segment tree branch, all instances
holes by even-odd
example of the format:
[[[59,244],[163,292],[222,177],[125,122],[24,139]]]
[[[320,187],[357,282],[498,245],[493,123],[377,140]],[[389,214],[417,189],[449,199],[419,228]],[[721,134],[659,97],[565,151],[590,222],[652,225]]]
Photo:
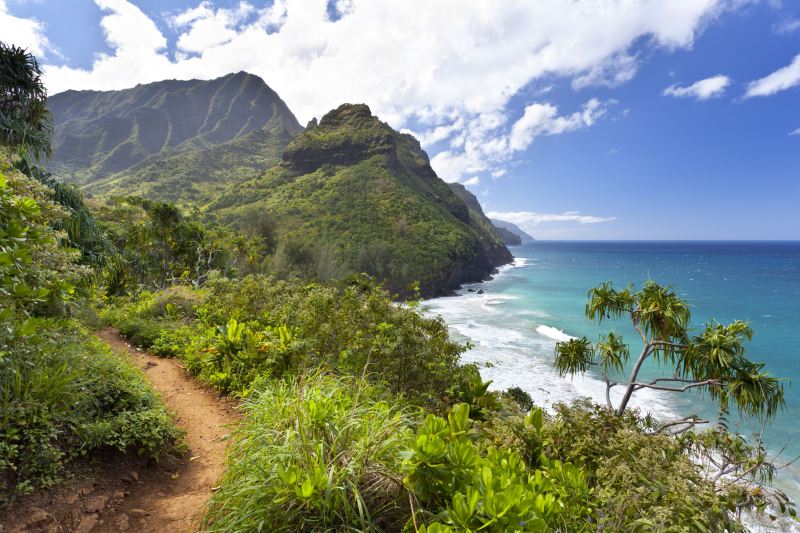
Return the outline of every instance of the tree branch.
[[[670,435],[677,435],[693,427],[698,424],[708,423],[708,420],[702,419],[695,415],[691,415],[686,417],[663,423],[655,429],[655,433],[659,433],[666,429],[684,424],[688,427],[686,427],[676,431],[670,431]]]
[[[711,379],[699,382],[692,382],[682,387],[669,387],[661,386],[649,383],[634,382],[630,385],[634,386],[634,390],[639,390],[645,388],[656,390],[672,392],[684,392],[692,388],[706,386],[716,384],[720,384],[718,380]]]

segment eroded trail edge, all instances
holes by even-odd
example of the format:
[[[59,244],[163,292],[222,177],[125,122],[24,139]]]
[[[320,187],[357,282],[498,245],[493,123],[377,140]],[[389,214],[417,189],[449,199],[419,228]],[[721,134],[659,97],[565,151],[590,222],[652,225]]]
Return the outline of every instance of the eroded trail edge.
[[[117,516],[100,524],[94,531],[117,530],[120,521],[128,522],[130,528],[148,531],[195,531],[201,513],[223,471],[228,437],[238,421],[237,412],[232,402],[221,397],[191,377],[177,360],[158,357],[132,348],[114,328],[105,328],[96,334],[117,351],[131,355],[163,398],[175,418],[176,424],[186,432],[185,439],[189,452],[169,468],[139,481],[116,512]]]

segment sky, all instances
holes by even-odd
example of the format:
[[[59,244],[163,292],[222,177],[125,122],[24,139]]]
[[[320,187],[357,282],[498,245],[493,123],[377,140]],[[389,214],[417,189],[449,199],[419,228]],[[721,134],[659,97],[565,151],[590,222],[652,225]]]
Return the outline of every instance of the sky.
[[[344,102],[367,103],[384,122],[419,137],[441,179],[462,182],[477,195],[488,215],[514,222],[539,239],[800,239],[800,0],[250,0],[0,0],[0,40],[26,47],[39,58],[50,95],[69,89],[115,90],[164,79],[209,79],[242,70],[261,76],[280,95],[303,124]]]

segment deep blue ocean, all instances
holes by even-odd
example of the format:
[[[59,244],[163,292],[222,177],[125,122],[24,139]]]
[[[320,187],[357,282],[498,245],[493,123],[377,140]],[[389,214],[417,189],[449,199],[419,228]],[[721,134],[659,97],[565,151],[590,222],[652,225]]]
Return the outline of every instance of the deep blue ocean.
[[[712,318],[724,323],[736,319],[749,321],[756,334],[747,352],[751,359],[765,363],[769,373],[786,379],[786,409],[764,430],[764,440],[770,450],[786,449],[777,462],[787,462],[800,455],[800,321],[800,242],[637,242],[625,241],[613,242],[538,241],[511,248],[516,263],[503,268],[491,282],[466,286],[456,296],[425,301],[429,313],[443,316],[456,340],[471,342],[475,346],[463,356],[463,361],[478,363],[485,379],[491,379],[496,390],[516,385],[526,389],[541,406],[586,395],[602,403],[605,385],[595,376],[561,379],[552,368],[554,343],[569,336],[587,336],[594,341],[601,331],[615,330],[631,342],[632,359],[641,348],[631,327],[626,322],[611,323],[601,328],[583,318],[588,289],[603,281],[611,281],[621,289],[629,282],[639,286],[647,279],[670,285],[692,305],[692,324],[696,329]],[[697,413],[715,420],[716,410],[699,393],[674,394],[638,391],[632,405],[661,418]],[[800,498],[800,467],[794,465],[783,470],[779,486]],[[730,425],[749,439],[761,426],[731,415]],[[645,376],[670,376],[670,371],[649,365]]]

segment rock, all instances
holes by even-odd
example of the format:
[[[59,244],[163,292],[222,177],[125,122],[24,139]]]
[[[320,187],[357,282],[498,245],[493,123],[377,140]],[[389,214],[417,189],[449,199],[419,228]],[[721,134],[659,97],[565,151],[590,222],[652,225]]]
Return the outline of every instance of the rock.
[[[79,493],[78,493],[72,492],[74,493],[71,493],[65,497],[65,503],[69,505],[73,505],[78,502],[79,497]]]
[[[121,514],[116,520],[115,524],[118,531],[127,531],[130,527],[129,522],[129,518],[126,514]]]
[[[45,524],[50,521],[51,517],[47,512],[39,508],[34,507],[30,509],[28,517],[16,531],[42,531]]]
[[[140,516],[146,516],[150,514],[150,513],[143,509],[137,508],[133,508],[135,509],[131,509],[127,512],[131,515]]]
[[[85,505],[85,508],[88,513],[98,513],[104,509],[109,499],[108,495],[102,495],[102,494],[88,500]]]
[[[482,289],[478,289],[477,292],[477,294],[484,294],[484,290]]]
[[[139,478],[139,476],[137,472],[136,471],[132,471],[122,475],[120,478],[121,481],[128,484],[138,482]]]
[[[98,523],[99,517],[95,514],[91,514],[83,517],[78,526],[74,531],[74,533],[87,533],[93,530]]]

